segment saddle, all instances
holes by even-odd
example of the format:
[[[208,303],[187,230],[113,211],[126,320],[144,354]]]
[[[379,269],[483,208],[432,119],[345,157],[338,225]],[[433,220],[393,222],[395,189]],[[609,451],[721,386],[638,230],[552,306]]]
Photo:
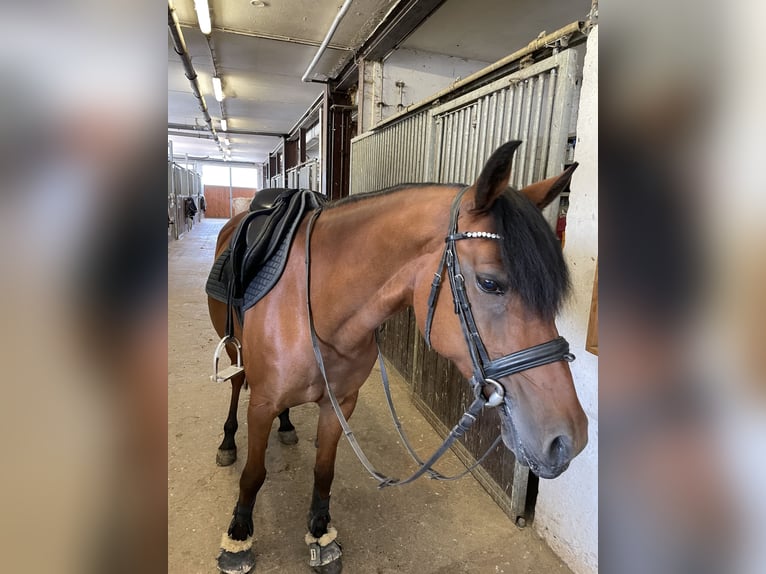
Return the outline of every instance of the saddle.
[[[304,215],[324,204],[326,200],[325,196],[309,190],[270,188],[257,193],[251,203],[248,214],[243,218],[232,236],[229,246],[217,259],[210,273],[205,290],[212,298],[231,305],[241,320],[243,312],[250,308],[271,290],[283,273],[290,247],[296,231]]]

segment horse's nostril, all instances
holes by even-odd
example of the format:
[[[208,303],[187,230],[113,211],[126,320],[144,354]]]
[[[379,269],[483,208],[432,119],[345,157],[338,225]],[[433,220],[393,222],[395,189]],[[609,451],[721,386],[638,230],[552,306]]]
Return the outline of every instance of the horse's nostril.
[[[549,460],[552,465],[556,466],[560,466],[567,463],[571,459],[572,449],[572,440],[568,437],[564,435],[558,435],[551,443],[549,449]]]

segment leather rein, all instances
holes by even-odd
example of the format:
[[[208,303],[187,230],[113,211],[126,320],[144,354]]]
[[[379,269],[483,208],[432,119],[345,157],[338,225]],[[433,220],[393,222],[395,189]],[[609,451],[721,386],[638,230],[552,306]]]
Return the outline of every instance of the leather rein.
[[[497,379],[542,365],[562,360],[569,362],[574,360],[567,341],[562,337],[491,360],[477,328],[465,287],[465,279],[461,272],[456,247],[456,241],[470,239],[503,239],[498,234],[483,232],[458,232],[457,223],[461,201],[468,187],[463,187],[451,204],[449,233],[445,238],[445,249],[433,281],[429,297],[425,331],[425,339],[430,348],[430,336],[434,313],[445,267],[452,291],[455,312],[459,317],[463,334],[467,344],[473,367],[473,375],[470,381],[475,398],[439,448],[424,462],[420,459],[404,433],[393,405],[387,373],[380,349],[377,329],[375,335],[382,380],[388,405],[396,428],[406,449],[420,467],[409,477],[403,480],[388,477],[376,470],[362,450],[352,431],[329,382],[315,329],[310,296],[310,243],[313,227],[322,210],[321,206],[313,212],[308,222],[306,234],[306,286],[309,329],[315,358],[325,383],[327,394],[344,433],[357,457],[368,472],[378,483],[379,488],[408,484],[425,474],[436,480],[457,480],[473,470],[502,442],[500,434],[481,458],[464,471],[455,476],[447,477],[432,468],[458,438],[464,435],[471,427],[484,407],[495,407],[503,403],[506,390]],[[485,386],[489,391],[489,399],[484,398]]]

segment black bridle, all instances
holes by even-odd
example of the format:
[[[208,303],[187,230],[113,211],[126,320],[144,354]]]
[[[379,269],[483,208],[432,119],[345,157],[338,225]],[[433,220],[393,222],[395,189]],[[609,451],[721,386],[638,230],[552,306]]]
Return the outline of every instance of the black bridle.
[[[453,477],[445,477],[432,467],[454,442],[469,430],[485,406],[495,407],[501,404],[505,395],[505,389],[496,379],[531,368],[562,360],[570,362],[575,358],[569,351],[569,344],[563,337],[492,360],[490,359],[477,328],[465,288],[465,280],[461,272],[455,244],[460,239],[502,239],[498,234],[483,232],[457,232],[457,222],[461,199],[468,188],[463,188],[454,199],[451,208],[449,233],[445,239],[446,246],[430,292],[425,332],[426,341],[430,348],[430,335],[434,313],[442,278],[441,274],[446,266],[456,312],[460,318],[461,325],[473,365],[473,375],[470,381],[475,396],[474,400],[440,446],[426,461],[422,461],[412,448],[402,428],[393,406],[385,365],[378,343],[378,355],[385,394],[395,426],[406,448],[419,467],[410,477],[403,479],[390,478],[376,470],[362,450],[352,431],[329,382],[314,323],[311,301],[311,253],[310,246],[313,227],[321,212],[321,206],[312,214],[307,224],[305,252],[307,309],[310,337],[317,364],[324,380],[328,397],[344,433],[357,457],[373,478],[379,482],[379,488],[408,484],[424,474],[437,480],[455,480],[472,471],[500,444],[501,436],[496,439],[482,457],[475,464]],[[484,395],[484,386],[492,386],[488,400]]]
[[[468,297],[455,243],[460,240],[477,239],[500,240],[501,236],[494,233],[482,232],[458,232],[458,218],[461,200],[469,187],[464,187],[455,197],[451,206],[449,232],[445,239],[445,248],[431,287],[429,298],[425,330],[425,341],[431,347],[430,336],[433,318],[442,280],[442,272],[446,269],[453,296],[454,309],[460,320],[462,330],[472,362],[473,375],[470,381],[476,398],[482,397],[486,386],[491,386],[485,406],[497,406],[502,403],[506,389],[496,380],[506,376],[546,364],[563,360],[569,362],[573,361],[575,357],[569,351],[569,345],[565,338],[560,336],[550,341],[491,360],[477,328]]]

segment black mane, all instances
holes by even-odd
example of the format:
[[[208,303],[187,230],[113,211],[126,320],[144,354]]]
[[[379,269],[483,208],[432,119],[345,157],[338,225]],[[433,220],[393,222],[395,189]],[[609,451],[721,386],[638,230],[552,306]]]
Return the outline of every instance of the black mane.
[[[491,208],[491,214],[495,223],[496,232],[503,236],[501,244],[502,262],[508,272],[510,289],[519,296],[527,308],[546,318],[553,318],[559,310],[570,288],[570,279],[568,269],[565,263],[560,243],[539,209],[520,191],[509,188],[495,201]]]

